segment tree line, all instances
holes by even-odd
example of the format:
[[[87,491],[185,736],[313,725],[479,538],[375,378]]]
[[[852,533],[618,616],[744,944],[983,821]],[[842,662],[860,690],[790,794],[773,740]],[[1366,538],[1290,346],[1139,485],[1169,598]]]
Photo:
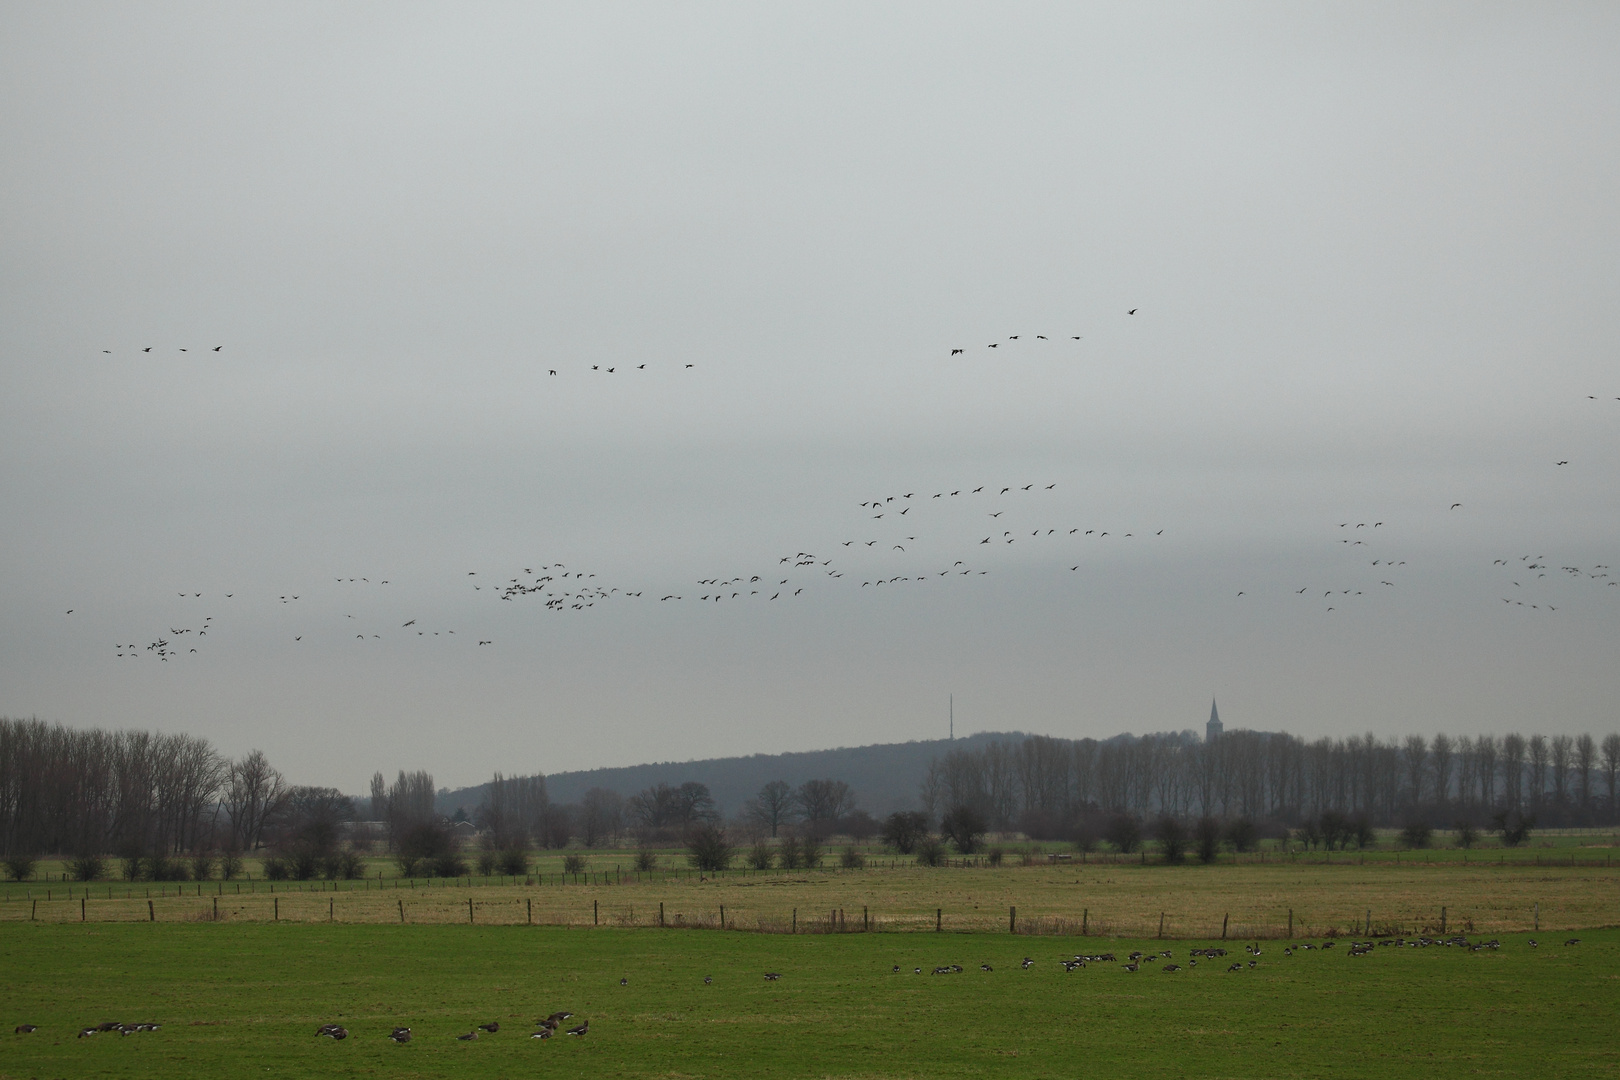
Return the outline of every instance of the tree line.
[[[79,860],[75,875],[99,876],[115,858],[124,877],[165,878],[239,872],[242,854],[258,852],[271,877],[347,877],[363,873],[362,852],[385,847],[406,874],[462,875],[473,858],[482,873],[525,874],[532,849],[635,844],[643,853],[657,846],[706,844],[707,859],[742,857],[752,865],[812,865],[833,834],[864,840],[877,835],[902,852],[936,855],[943,839],[970,851],[987,832],[1021,832],[1036,840],[1110,841],[1125,851],[1151,837],[1167,850],[1195,843],[1203,851],[1218,823],[1220,841],[1242,849],[1259,831],[1282,832],[1310,845],[1363,842],[1373,827],[1493,827],[1520,838],[1532,822],[1551,827],[1620,823],[1620,737],[1491,735],[1305,740],[1288,734],[1233,730],[1205,743],[1189,732],[1096,740],[1035,736],[947,752],[930,762],[913,811],[899,811],[880,823],[858,807],[856,793],[844,780],[770,781],[726,822],[704,783],[659,783],[627,796],[598,786],[568,805],[550,801],[544,775],[495,776],[468,819],[479,835],[471,851],[456,835],[456,822],[437,813],[433,776],[424,770],[372,777],[369,806],[332,788],[290,785],[260,750],[229,759],[200,737],[139,731],[76,730],[35,720],[0,719],[0,851],[15,876],[25,876],[36,857],[52,853]]]
[[[1207,742],[1188,732],[1097,740],[1070,740],[1040,736],[947,753],[931,761],[918,796],[925,816],[937,822],[957,808],[968,808],[993,831],[1019,830],[1034,838],[1066,838],[1094,823],[1098,815],[1166,816],[1178,819],[1244,819],[1294,826],[1344,819],[1376,826],[1487,824],[1503,814],[1553,827],[1610,825],[1620,821],[1620,735],[1492,736],[1409,735],[1384,741],[1373,735],[1307,740],[1285,733],[1233,730]]]
[[[272,845],[308,862],[339,857],[339,824],[353,818],[352,801],[334,789],[289,785],[261,751],[253,750],[236,760],[222,755],[203,737],[136,730],[73,729],[36,720],[0,719],[0,852],[14,878],[26,878],[39,855],[69,855],[75,876],[93,880],[107,871],[108,858],[120,859],[120,872],[127,878],[175,879],[219,870],[228,876],[241,870],[241,854]]]

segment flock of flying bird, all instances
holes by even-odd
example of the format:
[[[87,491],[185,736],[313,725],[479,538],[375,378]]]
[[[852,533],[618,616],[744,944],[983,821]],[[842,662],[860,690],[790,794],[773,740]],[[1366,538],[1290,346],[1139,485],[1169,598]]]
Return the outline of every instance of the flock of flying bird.
[[[815,589],[844,586],[858,590],[983,577],[991,573],[981,555],[976,566],[963,559],[924,555],[925,545],[942,543],[964,557],[981,547],[1001,548],[1015,543],[1044,544],[1059,541],[1133,541],[1163,536],[1163,528],[1155,531],[1045,524],[1026,533],[1022,527],[995,529],[1008,514],[1032,509],[1021,500],[1055,491],[1057,482],[1016,484],[978,484],[930,493],[911,491],[869,498],[858,505],[868,525],[863,534],[834,543],[834,557],[803,550],[775,557],[773,563],[744,573],[698,578],[688,586],[653,594],[643,586],[610,585],[593,573],[561,562],[539,563],[497,578],[467,570],[463,579],[473,592],[499,602],[537,601],[549,613],[585,612],[607,602],[643,601],[662,603],[789,602]],[[115,656],[126,660],[149,656],[164,662],[197,653],[202,638],[219,629],[212,614],[192,625],[180,618],[146,644],[115,642]],[[432,630],[414,617],[390,628],[376,626],[376,618],[344,613],[355,641],[407,637],[471,640],[478,646],[494,644],[494,637],[459,634],[447,625]],[[964,507],[980,499],[989,500],[967,514],[982,513],[992,526],[987,536],[957,528],[955,536],[933,537],[922,523],[934,516],[934,499],[944,506],[957,499]],[[333,581],[341,589],[390,587],[390,579],[338,575]],[[312,596],[309,586],[295,593],[278,594],[273,601],[282,606],[298,606]],[[222,594],[191,590],[176,594],[187,603],[216,599]],[[294,643],[304,642],[306,632],[292,634]],[[1036,517],[1050,517],[1049,511],[1034,508]],[[235,591],[223,594],[224,601],[235,601]]]
[[[834,542],[836,559],[801,550],[778,558],[774,566],[757,567],[747,572],[699,578],[686,587],[648,591],[644,583],[609,585],[591,574],[554,561],[498,581],[472,581],[473,590],[507,603],[537,597],[550,613],[585,612],[612,601],[645,600],[667,603],[789,602],[819,588],[859,582],[860,590],[989,576],[993,569],[979,549],[1068,539],[1133,540],[1163,536],[1163,529],[1139,532],[1045,523],[1025,533],[1024,528],[1000,528],[1011,504],[983,509],[991,527],[982,538],[940,538],[919,526],[937,499],[944,505],[981,496],[995,501],[1005,496],[1054,491],[1056,482],[966,486],[924,494],[914,491],[866,499],[858,504],[873,525],[864,536]],[[1363,580],[1294,588],[1294,595],[1324,601],[1329,613],[1375,590],[1397,588],[1397,572],[1407,561],[1381,556],[1366,563],[1376,572]],[[149,643],[114,643],[115,657],[125,660],[148,656],[165,662],[198,653],[203,638],[218,628],[210,615],[194,626],[169,625],[167,635],[153,635]],[[1350,534],[1338,540],[1350,550],[1365,547],[1370,554],[1384,521],[1339,523]],[[418,628],[414,618],[389,631],[407,630],[406,636],[455,638],[456,630]],[[590,371],[606,375],[647,371],[649,363],[590,364]],[[1608,579],[1608,567],[1600,564],[1588,570],[1566,565],[1558,568],[1567,578]],[[1014,334],[985,346],[992,350],[1009,343],[1032,344],[1054,340],[1046,334]],[[384,629],[369,618],[351,640],[384,640]],[[1556,605],[1509,595],[1503,603],[1556,613]],[[1547,577],[1542,555],[1518,559],[1524,572]],[[956,549],[924,566],[924,550],[938,550],[940,540]],[[493,636],[460,635],[482,646],[495,644]],[[338,577],[339,584],[372,584],[368,578]],[[283,606],[298,602],[306,592],[278,597]],[[1517,570],[1509,560],[1498,559],[1494,565]],[[182,593],[182,597],[201,600],[202,592]],[[979,565],[968,565],[973,552],[979,552]],[[950,356],[964,355],[966,348],[951,348]],[[304,642],[305,633],[292,634],[294,643]],[[1083,564],[1074,562],[1067,569],[1077,573]],[[684,362],[677,370],[690,370],[696,365]],[[557,376],[560,369],[546,368],[547,376]],[[1070,334],[1069,341],[1080,342],[1084,335]],[[1243,589],[1236,596],[1251,596],[1252,589]],[[1462,503],[1452,503],[1451,511],[1463,509]],[[223,344],[206,351],[220,353]]]

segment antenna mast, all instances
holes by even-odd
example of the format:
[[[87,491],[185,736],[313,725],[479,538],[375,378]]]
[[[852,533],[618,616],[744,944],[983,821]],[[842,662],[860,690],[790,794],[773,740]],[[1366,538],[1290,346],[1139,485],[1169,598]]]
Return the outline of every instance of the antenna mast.
[[[954,742],[954,694],[949,694],[949,739]]]

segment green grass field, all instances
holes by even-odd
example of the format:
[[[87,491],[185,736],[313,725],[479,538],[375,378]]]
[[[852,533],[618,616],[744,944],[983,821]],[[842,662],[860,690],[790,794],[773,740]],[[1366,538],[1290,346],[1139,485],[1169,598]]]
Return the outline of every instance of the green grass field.
[[[1058,961],[1075,953],[1169,947],[1184,966],[1192,943],[935,933],[791,936],[742,933],[503,926],[263,924],[34,924],[0,926],[0,1077],[149,1077],[259,1075],[278,1077],[757,1076],[812,1077],[1057,1076],[1186,1077],[1613,1076],[1620,1066],[1620,931],[1587,932],[1570,948],[1560,935],[1504,936],[1499,952],[1383,947],[1353,959],[1343,947],[1284,956],[1281,942],[1264,942],[1256,968],[1228,974],[1224,960],[1169,974],[1152,965],[1128,975],[1117,961],[1066,973]],[[563,1008],[591,1021],[588,1037],[529,1040],[535,1018]],[[75,1038],[80,1027],[105,1020],[163,1022],[154,1033]],[[452,1036],[494,1019],[502,1030],[465,1044]],[[343,1043],[315,1037],[317,1025],[342,1022],[352,1033]],[[396,1046],[384,1037],[395,1023],[413,1027],[413,1042]],[[961,974],[927,974],[945,963],[962,965]],[[33,1035],[11,1034],[23,1022],[41,1025]]]

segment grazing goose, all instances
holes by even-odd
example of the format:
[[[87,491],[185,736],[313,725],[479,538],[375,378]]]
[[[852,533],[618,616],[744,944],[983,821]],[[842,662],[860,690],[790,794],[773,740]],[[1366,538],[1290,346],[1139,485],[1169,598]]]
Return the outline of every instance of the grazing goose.
[[[478,1025],[479,1029],[492,1034],[498,1032],[499,1028],[498,1021],[489,1022],[491,1023]]]
[[[456,1036],[457,1041],[475,1041],[479,1036],[479,1031],[475,1028],[467,1033]]]
[[[573,1036],[578,1036],[583,1037],[588,1033],[589,1021],[587,1020],[575,1027],[568,1029],[566,1034]]]
[[[32,1024],[24,1024],[16,1026],[14,1033],[19,1034],[32,1033],[37,1031],[37,1026]]]

